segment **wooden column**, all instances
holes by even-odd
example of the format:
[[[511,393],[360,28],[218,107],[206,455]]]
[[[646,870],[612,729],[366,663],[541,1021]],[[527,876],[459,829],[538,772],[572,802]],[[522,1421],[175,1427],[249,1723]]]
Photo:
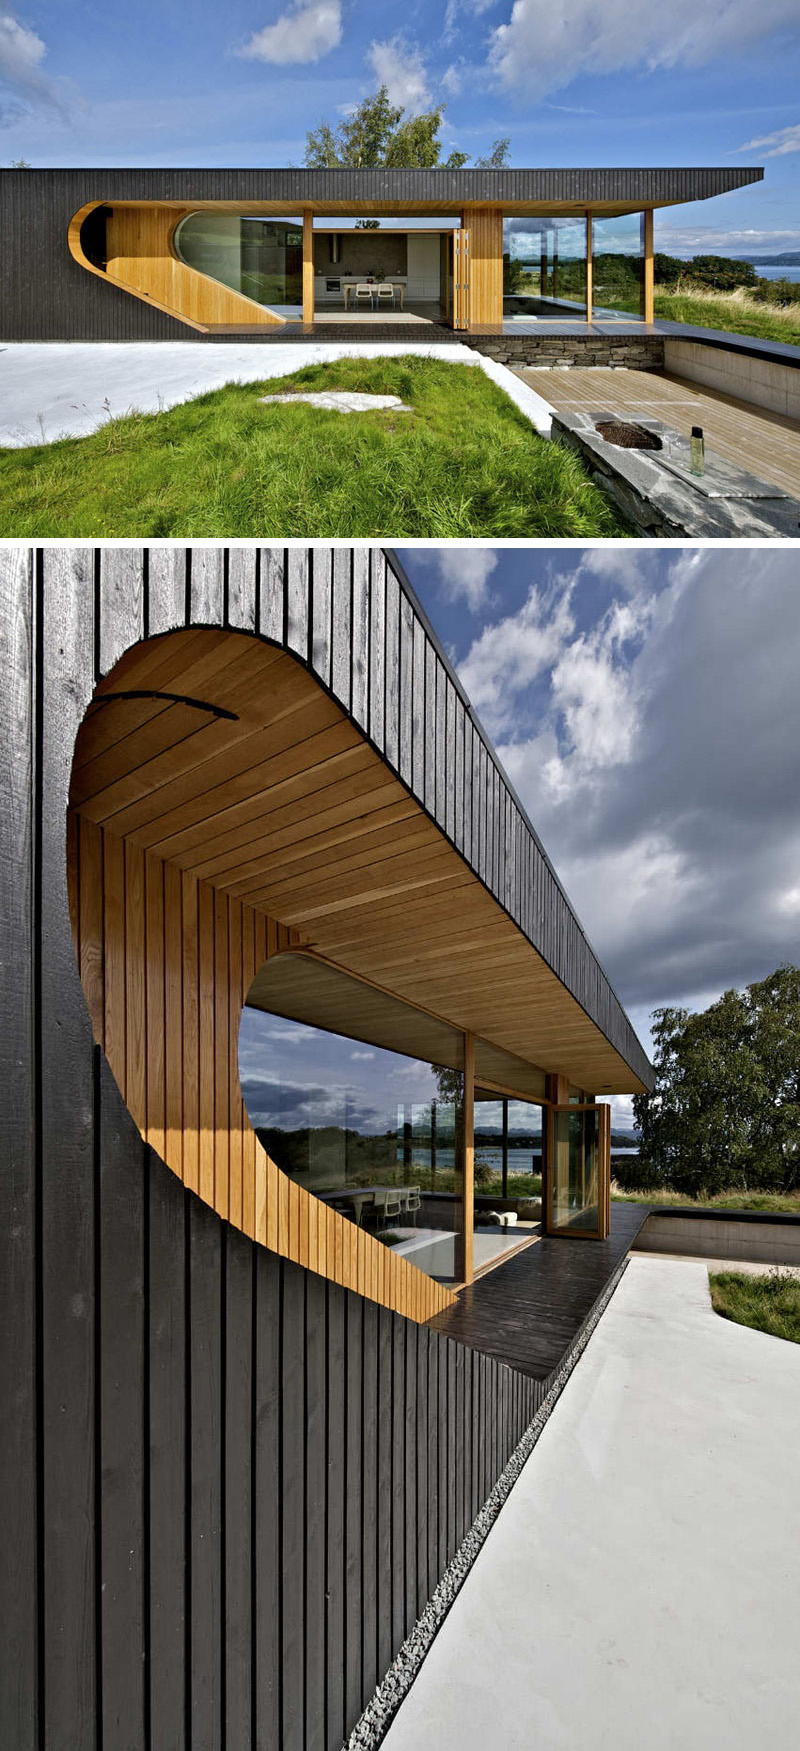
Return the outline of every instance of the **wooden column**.
[[[586,316],[587,322],[591,322],[592,318],[593,296],[593,227],[592,214],[587,212],[586,221]]]
[[[303,299],[303,322],[310,324],[314,322],[314,272],[313,249],[313,214],[307,207],[303,212],[303,272],[302,277]]]
[[[475,1067],[475,1036],[466,1032],[464,1039],[464,1075],[463,1128],[464,1140],[462,1233],[463,1237],[462,1278],[464,1283],[472,1283],[474,1275],[474,1089]]]
[[[468,239],[468,253],[466,261],[469,283],[468,314],[467,321],[469,326],[501,325],[503,314],[503,215],[500,207],[477,207],[462,211],[461,226]]]
[[[654,319],[654,251],[653,246],[654,236],[653,209],[646,209],[644,216],[644,259],[643,314],[645,322],[652,323]]]

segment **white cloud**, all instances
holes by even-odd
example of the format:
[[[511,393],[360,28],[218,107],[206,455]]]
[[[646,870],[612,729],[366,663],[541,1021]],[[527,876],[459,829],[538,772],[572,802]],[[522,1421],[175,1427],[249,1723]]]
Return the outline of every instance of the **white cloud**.
[[[367,59],[378,85],[386,85],[390,102],[415,114],[423,112],[432,102],[424,60],[420,49],[400,33],[382,42],[372,41],[367,52]]]
[[[658,251],[682,257],[689,257],[699,252],[767,255],[771,252],[797,249],[800,245],[800,229],[772,230],[761,230],[753,228],[719,228],[678,226],[662,221],[656,214],[655,245]]]
[[[489,581],[498,564],[498,553],[494,550],[473,546],[469,548],[444,548],[436,552],[435,558],[447,599],[455,601],[462,600],[472,613],[488,605],[490,600]]]
[[[523,87],[531,98],[565,87],[579,74],[604,74],[637,67],[647,72],[683,66],[701,66],[777,33],[797,29],[797,0],[763,0],[755,7],[750,0],[718,0],[715,5],[699,6],[696,0],[671,0],[667,11],[648,0],[571,0],[570,6],[554,6],[551,0],[514,0],[509,21],[492,32],[490,62],[503,85]]]
[[[517,696],[556,663],[575,629],[570,605],[571,589],[561,580],[549,590],[535,584],[531,586],[524,604],[518,612],[484,628],[460,667],[460,677],[476,709],[486,716],[488,728],[495,734],[513,724],[517,714]]]
[[[800,123],[785,127],[765,136],[751,140],[737,150],[737,152],[762,151],[766,157],[775,157],[800,151]]]
[[[316,62],[337,47],[342,38],[342,17],[341,0],[297,0],[297,4],[273,23],[254,33],[248,43],[237,52],[243,57],[279,65]]]
[[[351,1060],[374,1060],[376,1053],[370,1050],[353,1050],[350,1054]]]
[[[66,116],[66,103],[58,84],[41,70],[47,52],[45,44],[36,31],[21,24],[12,15],[0,15],[0,85],[5,85],[28,106],[35,108],[43,106],[58,111],[62,116]],[[24,112],[16,104],[3,109],[3,119],[7,122],[18,120]]]

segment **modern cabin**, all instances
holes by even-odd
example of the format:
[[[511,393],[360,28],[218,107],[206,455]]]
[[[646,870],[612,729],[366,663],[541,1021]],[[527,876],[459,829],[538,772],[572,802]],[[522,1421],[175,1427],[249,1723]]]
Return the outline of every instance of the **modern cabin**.
[[[422,338],[438,330],[498,333],[544,322],[627,324],[653,321],[653,217],[656,210],[715,197],[761,180],[761,168],[678,169],[360,170],[7,170],[0,172],[0,227],[4,241],[0,275],[3,339],[159,339],[250,334],[262,339],[379,325]]]
[[[12,1507],[5,1539],[0,1740],[17,1751],[123,1746],[339,1751],[544,1401],[555,1370],[447,1326],[466,1296],[523,1263],[546,1324],[561,1262],[570,1261],[568,1312],[551,1304],[552,1328],[573,1336],[625,1251],[609,1234],[609,1109],[602,1096],[648,1088],[652,1069],[429,622],[394,555],[377,549],[8,549],[0,559],[4,1417],[0,1480]],[[537,1203],[542,1219],[505,1226],[491,1218]]]

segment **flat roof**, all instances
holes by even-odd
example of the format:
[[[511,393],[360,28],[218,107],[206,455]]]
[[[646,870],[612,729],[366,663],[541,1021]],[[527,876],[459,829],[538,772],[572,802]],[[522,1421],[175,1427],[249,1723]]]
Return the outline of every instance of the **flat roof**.
[[[268,213],[273,202],[280,209],[305,206],[320,214],[346,213],[357,201],[367,203],[375,212],[444,215],[474,205],[500,205],[510,213],[569,213],[590,207],[612,215],[709,198],[763,180],[763,167],[617,167],[615,168],[426,169],[168,168],[67,168],[1,172],[5,177],[24,175],[33,193],[36,180],[75,185],[79,178],[84,200],[116,202],[141,201],[199,205],[226,202],[240,209]]]

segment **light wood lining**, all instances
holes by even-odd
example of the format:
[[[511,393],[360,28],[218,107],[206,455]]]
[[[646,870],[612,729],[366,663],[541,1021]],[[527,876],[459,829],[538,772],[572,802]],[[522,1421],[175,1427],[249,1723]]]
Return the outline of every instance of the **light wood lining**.
[[[70,884],[78,961],[95,1033],[140,1133],[179,1178],[222,1216],[270,1249],[421,1322],[452,1302],[453,1294],[285,1177],[259,1145],[243,1104],[238,1072],[239,1021],[250,984],[264,961],[297,943],[296,933],[89,819],[73,812],[70,833]]]
[[[654,222],[653,209],[644,212],[644,249],[643,272],[643,317],[645,322],[652,324],[654,317]]]
[[[99,685],[77,743],[71,790],[72,906],[80,967],[95,1030],[139,1128],[179,1177],[223,1216],[266,1245],[416,1319],[428,1319],[450,1293],[288,1181],[259,1149],[242,1107],[237,1064],[238,1020],[245,995],[264,960],[291,947],[310,950],[473,1036],[522,1060],[536,1077],[556,1067],[577,1086],[629,1086],[630,1074],[611,1045],[341,707],[290,653],[238,632],[200,628],[142,642],[128,651]]]
[[[115,203],[106,224],[107,264],[105,272],[88,261],[80,244],[81,225],[96,203],[91,203],[73,217],[68,236],[70,250],[80,265],[104,279],[108,279],[149,304],[202,332],[219,325],[274,326],[283,324],[283,318],[180,260],[172,243],[176,226],[190,209],[171,205]]]
[[[475,207],[463,212],[462,225],[469,228],[470,250],[471,324],[476,325],[501,324],[503,316],[503,211],[496,207]]]
[[[92,759],[81,759],[73,775],[72,804],[95,822],[302,932],[304,942],[329,959],[546,1071],[561,1070],[577,1087],[625,1091],[640,1086],[618,1053],[354,723],[294,656],[240,633],[199,629],[173,644],[173,636],[137,645],[100,686],[85,727],[92,730]],[[106,694],[147,687],[181,694],[235,714],[224,718],[181,704],[165,703],[159,716],[125,717],[123,736],[112,721],[131,701],[99,704]],[[107,722],[108,751],[99,746],[98,714]]]

